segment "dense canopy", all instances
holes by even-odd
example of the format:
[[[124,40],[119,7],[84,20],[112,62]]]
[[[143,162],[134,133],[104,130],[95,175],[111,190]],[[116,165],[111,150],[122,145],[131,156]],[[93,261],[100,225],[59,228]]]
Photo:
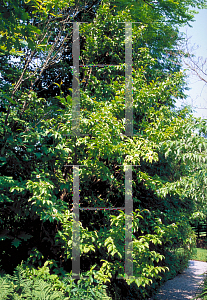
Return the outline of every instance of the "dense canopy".
[[[189,222],[198,211],[205,213],[206,201],[206,141],[203,136],[206,132],[206,121],[193,118],[191,110],[187,107],[177,110],[175,106],[176,99],[185,99],[186,73],[181,68],[181,59],[179,55],[179,46],[183,39],[178,28],[191,22],[195,13],[192,8],[206,8],[206,1],[184,0],[178,2],[173,0],[147,1],[91,1],[47,0],[41,1],[1,0],[0,19],[0,62],[1,66],[0,99],[1,144],[0,187],[1,193],[0,208],[0,241],[2,252],[0,256],[1,269],[10,274],[17,268],[13,276],[21,276],[36,287],[27,299],[40,299],[37,295],[46,291],[58,299],[89,299],[92,292],[98,300],[104,295],[110,299],[144,299],[152,295],[162,282],[174,276],[186,267],[195,236]],[[76,292],[64,278],[70,278],[72,274],[73,221],[74,164],[79,166],[80,208],[124,208],[126,198],[126,166],[132,166],[133,227],[132,231],[133,245],[133,277],[124,278],[125,250],[125,210],[79,210],[80,242],[80,275],[92,274],[89,281],[83,279]],[[127,135],[125,130],[126,120],[126,78],[125,22],[132,23],[132,60],[133,135]],[[80,50],[79,64],[80,110],[80,134],[74,134],[73,126],[74,122],[74,79],[73,30],[75,22],[79,22]],[[26,293],[23,287],[12,291],[11,278],[1,275],[10,288],[1,289],[7,295]]]

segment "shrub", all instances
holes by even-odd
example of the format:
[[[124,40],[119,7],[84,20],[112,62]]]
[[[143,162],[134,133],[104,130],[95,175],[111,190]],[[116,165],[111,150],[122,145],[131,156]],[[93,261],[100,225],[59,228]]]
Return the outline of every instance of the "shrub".
[[[51,271],[48,265],[54,263],[51,261],[46,261],[43,267],[36,269],[32,267],[25,263],[23,263],[15,268],[13,275],[5,274],[2,273],[0,277],[0,300],[8,299],[11,300],[15,299],[41,300],[46,299],[55,300],[55,299],[59,300],[63,299],[66,300],[72,299],[70,300],[85,299],[89,300],[96,299],[106,299],[110,300],[111,298],[107,296],[105,288],[107,287],[99,283],[93,276],[95,272],[91,269],[90,271],[83,275],[89,277],[85,280],[82,275],[79,280],[75,280],[71,278],[71,274],[64,274],[67,276],[59,276],[55,274],[51,274]],[[58,269],[55,271],[58,272]]]

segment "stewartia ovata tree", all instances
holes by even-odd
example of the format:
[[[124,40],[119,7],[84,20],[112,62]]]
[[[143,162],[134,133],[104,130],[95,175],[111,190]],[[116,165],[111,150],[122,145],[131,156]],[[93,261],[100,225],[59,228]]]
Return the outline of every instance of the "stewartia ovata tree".
[[[132,164],[133,216],[133,277],[122,281],[123,285],[127,283],[126,296],[145,297],[151,295],[150,287],[158,285],[162,277],[166,279],[173,276],[184,268],[189,257],[188,247],[193,236],[188,220],[193,212],[207,201],[200,189],[204,189],[206,144],[200,133],[205,131],[205,123],[193,118],[188,109],[176,111],[174,107],[175,99],[184,97],[185,75],[167,56],[165,48],[174,49],[179,39],[177,26],[190,20],[189,2],[182,1],[182,5],[169,0],[168,8],[160,1],[155,4],[159,9],[154,8],[146,1],[134,3],[101,3],[89,23],[80,24],[81,64],[112,64],[103,68],[91,67],[80,67],[80,130],[83,136],[75,136],[72,131],[73,113],[71,57],[67,54],[72,38],[72,27],[66,24],[72,20],[72,7],[76,5],[71,2],[71,10],[65,6],[66,2],[43,2],[41,7],[34,1],[15,8],[16,19],[11,21],[2,57],[3,65],[1,91],[1,176],[0,180],[1,198],[1,242],[3,251],[1,258],[2,268],[9,272],[22,260],[35,267],[50,259],[55,265],[50,269],[58,274],[71,273],[73,213],[73,165],[79,165],[80,195],[80,207],[125,207],[125,167]],[[108,285],[112,298],[120,294],[119,277],[124,277],[125,247],[125,211],[96,210],[80,210],[80,243],[81,273],[94,270],[94,279]],[[125,21],[138,23],[133,24],[133,118],[134,136],[125,136],[125,104],[124,25]],[[8,36],[21,34],[23,42],[28,36],[28,44],[21,44],[21,56],[15,40],[12,48]],[[29,34],[23,30],[22,15],[17,14],[19,9],[25,15],[25,22],[31,23]],[[85,21],[84,14],[77,13],[77,21]],[[165,39],[159,41],[160,31],[164,32]],[[185,251],[182,257],[179,251],[181,247]],[[19,59],[15,68],[14,59]],[[10,269],[6,266],[10,259]],[[12,1],[5,5],[11,7]],[[166,17],[170,21],[165,25]],[[134,283],[137,289],[133,293]]]

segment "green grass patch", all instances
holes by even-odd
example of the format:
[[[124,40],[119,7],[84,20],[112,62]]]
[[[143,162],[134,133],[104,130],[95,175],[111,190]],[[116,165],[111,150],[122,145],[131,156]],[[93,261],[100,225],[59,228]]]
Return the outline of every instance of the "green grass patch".
[[[207,262],[207,249],[197,248],[196,247],[193,251],[193,253],[191,258],[192,260],[196,260],[200,261]]]

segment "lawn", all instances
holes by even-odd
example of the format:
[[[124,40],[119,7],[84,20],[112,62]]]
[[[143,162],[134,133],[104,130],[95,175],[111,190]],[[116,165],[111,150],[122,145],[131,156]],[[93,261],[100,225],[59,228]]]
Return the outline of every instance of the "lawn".
[[[195,248],[193,252],[193,254],[191,258],[193,260],[201,261],[206,262],[207,262],[207,249],[197,248]]]

